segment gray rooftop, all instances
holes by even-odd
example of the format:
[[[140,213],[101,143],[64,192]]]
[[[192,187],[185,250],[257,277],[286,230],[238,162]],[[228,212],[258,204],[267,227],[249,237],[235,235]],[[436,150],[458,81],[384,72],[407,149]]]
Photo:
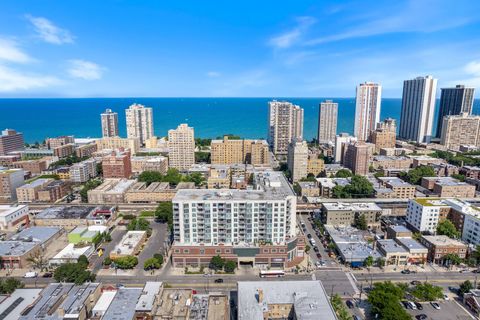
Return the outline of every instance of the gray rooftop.
[[[407,253],[407,250],[402,246],[398,244],[395,240],[390,239],[387,239],[383,240],[378,240],[378,245],[387,253]]]
[[[62,229],[59,227],[52,227],[34,226],[36,227],[31,227],[24,230],[16,234],[9,239],[10,240],[31,241],[39,243],[42,243],[48,240],[60,231]]]
[[[336,320],[335,313],[329,302],[325,289],[320,281],[250,281],[248,282],[238,282],[238,320],[251,320],[264,319],[263,312],[269,310],[269,305],[276,304],[292,304],[296,319],[309,320]],[[258,289],[263,291],[263,301],[259,303]]]
[[[268,171],[264,172],[255,172],[255,180],[256,190],[250,190],[224,189],[219,190],[207,189],[190,189],[178,190],[172,202],[185,201],[228,201],[235,200],[246,201],[250,200],[254,201],[271,200],[285,200],[286,197],[294,197],[295,195],[291,187],[287,181],[283,173],[275,171]]]
[[[34,302],[38,297],[42,289],[16,289],[13,293],[7,296],[1,301],[0,306],[0,315],[5,317],[1,319],[19,319],[23,310]]]
[[[162,286],[162,282],[146,282],[145,286],[143,289],[142,295],[140,296],[137,305],[136,303],[135,311],[141,311],[148,312],[152,311],[154,302],[156,297],[158,294]]]
[[[428,249],[420,243],[412,238],[400,237],[401,238],[396,238],[396,241],[409,251],[413,250],[418,252],[419,251],[428,252]]]
[[[143,290],[142,288],[120,288],[109,306],[102,319],[103,320],[130,320],[134,317],[136,305]]]
[[[54,320],[61,319],[57,313],[49,314],[52,308],[60,303],[72,288],[74,285],[71,283],[51,283],[41,292],[40,297],[30,310],[24,315],[20,317],[20,320],[34,320],[38,319],[47,320]]]
[[[401,233],[410,232],[411,234],[411,231],[406,227],[402,225],[394,225],[389,227],[394,231],[398,233],[401,232]]]

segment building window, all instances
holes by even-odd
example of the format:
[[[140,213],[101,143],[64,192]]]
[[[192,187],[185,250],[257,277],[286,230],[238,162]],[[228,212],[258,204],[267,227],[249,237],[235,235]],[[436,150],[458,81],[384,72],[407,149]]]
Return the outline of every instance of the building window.
[[[183,253],[189,253],[189,249],[185,249],[184,248]]]

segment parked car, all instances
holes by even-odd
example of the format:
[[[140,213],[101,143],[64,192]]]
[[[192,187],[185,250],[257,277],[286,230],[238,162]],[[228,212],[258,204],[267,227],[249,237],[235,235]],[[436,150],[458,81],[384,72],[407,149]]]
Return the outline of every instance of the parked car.
[[[319,252],[319,248],[316,246],[313,248],[315,252]]]
[[[404,274],[409,274],[412,272],[410,270],[406,269],[407,270],[402,270],[401,273]]]
[[[214,282],[217,283],[222,283],[225,281],[223,279],[219,278],[220,279],[215,279]]]
[[[418,314],[420,315],[416,315],[415,318],[418,320],[425,320],[427,319],[427,315],[425,314]]]
[[[353,304],[352,300],[347,300],[346,303],[347,307],[350,309],[354,308],[354,302]]]
[[[422,304],[418,302],[414,302],[418,310],[423,310],[423,305]]]
[[[408,303],[410,307],[412,310],[416,310],[417,308],[416,304],[414,302],[410,301],[408,301]]]
[[[440,310],[441,309],[439,304],[436,302],[432,302],[430,303],[433,308],[437,310]]]
[[[312,236],[309,232],[309,234],[307,234],[307,236],[309,239],[313,237]]]
[[[323,258],[322,257],[320,253],[316,253],[316,257],[319,259]]]
[[[449,291],[452,291],[450,292],[454,293],[458,294],[459,289],[455,287],[451,286],[448,287]]]
[[[355,315],[353,315],[353,320],[362,320],[359,316]]]
[[[53,273],[51,272],[46,272],[41,276],[44,278],[51,278],[53,277]]]
[[[38,276],[37,272],[27,272],[26,274],[25,272],[24,278],[36,278]]]
[[[444,294],[443,296],[444,300],[448,300],[446,301],[450,300],[450,299],[447,294]]]
[[[421,284],[421,282],[417,280],[413,280],[415,281],[411,281],[411,284],[416,286],[417,285]]]

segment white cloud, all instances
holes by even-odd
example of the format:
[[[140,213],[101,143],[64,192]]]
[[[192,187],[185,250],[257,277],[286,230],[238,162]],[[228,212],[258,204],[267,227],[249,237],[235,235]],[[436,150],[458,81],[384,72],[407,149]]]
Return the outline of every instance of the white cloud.
[[[213,78],[220,77],[221,75],[221,73],[216,71],[210,71],[206,73],[207,77]]]
[[[0,61],[4,61],[18,63],[25,63],[29,62],[33,60],[30,56],[21,50],[16,42],[10,39],[0,38]]]
[[[104,68],[97,64],[86,60],[75,59],[73,60],[69,60],[69,67],[68,72],[71,77],[76,78],[87,80],[97,80],[101,78],[104,72]]]
[[[269,40],[268,44],[276,48],[282,48],[282,49],[290,47],[298,41],[303,35],[316,21],[313,17],[304,16],[304,17],[297,17],[297,26],[291,30],[280,35],[274,37]]]
[[[466,75],[465,79],[456,81],[456,84],[461,83],[467,85],[476,87],[480,87],[480,60],[476,60],[470,62],[465,65],[463,69],[466,74]]]
[[[43,17],[34,17],[30,15],[26,15],[26,17],[33,25],[39,37],[44,41],[49,43],[56,44],[73,43],[74,39],[73,35],[67,30],[59,27],[49,20]]]
[[[62,82],[60,80],[54,77],[50,76],[46,76],[35,74],[27,74],[11,68],[1,65],[0,66],[0,92],[9,92],[42,88],[54,85],[60,84]]]

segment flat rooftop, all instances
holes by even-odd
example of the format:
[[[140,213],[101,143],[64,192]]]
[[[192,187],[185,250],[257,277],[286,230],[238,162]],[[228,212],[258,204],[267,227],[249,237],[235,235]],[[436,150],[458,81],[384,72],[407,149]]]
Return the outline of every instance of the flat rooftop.
[[[336,186],[333,179],[331,178],[316,178],[316,182],[317,181],[319,185],[320,183],[322,187],[332,188]]]
[[[349,211],[347,210],[354,211],[382,211],[382,210],[376,203],[372,202],[347,203],[341,202],[333,202],[331,203],[323,203],[324,208],[329,211],[334,211],[338,210]]]
[[[421,251],[425,253],[429,252],[428,251],[428,249],[420,243],[412,238],[404,237],[399,237],[401,238],[396,238],[396,241],[409,251],[417,251],[415,252]]]
[[[135,312],[135,308],[139,298],[142,293],[143,289],[141,288],[120,288],[117,292],[110,304],[102,319],[103,320],[129,320],[133,319]]]
[[[446,207],[448,206],[443,199],[439,198],[415,198],[417,199],[412,199],[409,201],[413,201],[423,206],[433,206]]]
[[[145,235],[147,231],[128,231],[122,238],[120,242],[116,245],[112,251],[112,253],[119,255],[129,255],[133,254],[134,249]]]
[[[255,178],[256,190],[219,189],[221,190],[205,189],[179,190],[176,194],[173,200],[174,202],[183,201],[205,201],[209,200],[214,201],[228,201],[241,200],[245,201],[252,200],[285,200],[286,197],[294,197],[295,195],[282,172],[267,171],[263,172],[255,172]]]
[[[154,319],[187,319],[188,312],[192,299],[192,289],[168,289],[164,288],[159,299],[161,306],[157,309]]]
[[[146,282],[145,286],[144,286],[142,294],[140,296],[135,308],[135,311],[140,312],[138,311],[148,312],[152,311],[156,296],[158,295],[162,287],[162,282]]]
[[[287,305],[291,305],[296,319],[309,320],[337,320],[335,313],[329,302],[325,289],[320,281],[240,281],[238,284],[238,320],[256,320],[264,319],[264,312],[271,310],[270,306],[280,304]],[[263,292],[263,300],[259,301],[260,297],[259,292]]]
[[[378,179],[384,183],[391,186],[392,187],[415,187],[415,186],[397,177],[379,177]]]
[[[85,219],[90,212],[94,211],[97,207],[93,206],[55,206],[43,210],[35,216],[35,219]]]
[[[53,179],[49,178],[40,178],[35,180],[20,187],[18,188],[23,188],[27,189],[30,188],[34,188],[42,186],[47,183],[51,181],[53,181]]]
[[[29,207],[25,206],[27,205],[0,205],[0,217],[6,217],[11,214]]]
[[[464,246],[466,249],[467,245],[466,244],[458,240],[456,240],[444,235],[430,236],[424,235],[426,236],[422,236],[422,238],[436,246]]]
[[[211,294],[208,298],[208,311],[207,320],[222,320],[227,319],[227,315],[229,314],[229,308],[230,310],[228,295],[223,295]]]
[[[128,191],[128,193],[138,193],[149,192],[156,193],[165,192],[165,191],[170,189],[169,187],[169,183],[165,182],[154,182],[147,186],[147,183],[143,182],[136,182]]]
[[[393,226],[389,226],[389,228],[398,233],[404,233],[408,232],[411,233],[411,229],[410,231],[406,226],[400,225],[391,225]]]
[[[19,240],[33,242],[42,243],[47,241],[59,232],[61,231],[61,227],[39,226],[36,226],[25,229],[11,237],[9,240]]]
[[[1,300],[0,307],[0,317],[4,317],[1,319],[17,319],[21,316],[21,312],[27,307],[35,302],[39,295],[42,289],[17,289],[11,294],[4,297],[6,298]]]
[[[395,240],[391,239],[387,239],[383,240],[378,240],[378,245],[387,253],[407,253],[408,251],[402,246],[398,244]]]
[[[302,189],[313,189],[318,188],[315,182],[298,182],[298,183]]]

